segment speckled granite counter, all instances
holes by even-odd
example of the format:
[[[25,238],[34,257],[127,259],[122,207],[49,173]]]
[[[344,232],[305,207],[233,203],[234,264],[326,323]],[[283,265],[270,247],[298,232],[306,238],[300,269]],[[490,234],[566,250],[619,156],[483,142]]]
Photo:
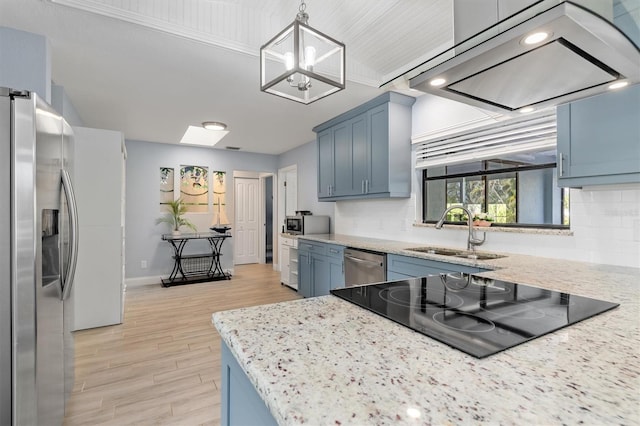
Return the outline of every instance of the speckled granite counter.
[[[619,308],[481,360],[475,358],[337,298],[329,296],[217,313],[213,315],[213,322],[279,424],[520,424],[640,424],[640,270],[526,256],[510,256],[485,262],[457,259],[457,263],[473,264],[496,269],[483,275],[621,303]],[[339,236],[304,236],[322,241],[403,254],[412,244]],[[441,256],[415,255],[443,261]]]

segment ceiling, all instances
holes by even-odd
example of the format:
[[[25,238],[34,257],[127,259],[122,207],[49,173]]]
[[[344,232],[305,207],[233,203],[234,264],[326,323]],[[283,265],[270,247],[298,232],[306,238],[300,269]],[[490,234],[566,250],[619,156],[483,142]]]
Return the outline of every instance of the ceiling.
[[[127,139],[177,144],[189,126],[198,126],[204,121],[223,121],[230,132],[215,148],[234,146],[248,152],[279,154],[314,139],[313,127],[380,94],[380,85],[453,44],[451,0],[306,0],[311,26],[346,44],[347,88],[308,106],[261,92],[259,88],[259,47],[293,21],[300,5],[296,0],[0,0],[0,25],[45,35],[50,41],[52,61],[52,80],[63,87],[86,126],[123,131]]]

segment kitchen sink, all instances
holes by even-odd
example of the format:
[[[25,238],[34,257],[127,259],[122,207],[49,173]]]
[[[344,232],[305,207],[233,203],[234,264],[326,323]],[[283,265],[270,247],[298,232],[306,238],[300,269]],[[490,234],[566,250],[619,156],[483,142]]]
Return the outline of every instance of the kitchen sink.
[[[442,248],[438,247],[416,247],[405,249],[411,251],[438,255],[455,257],[471,259],[478,260],[490,260],[494,259],[503,258],[507,256],[490,253],[480,252],[476,252],[464,250],[459,250]]]

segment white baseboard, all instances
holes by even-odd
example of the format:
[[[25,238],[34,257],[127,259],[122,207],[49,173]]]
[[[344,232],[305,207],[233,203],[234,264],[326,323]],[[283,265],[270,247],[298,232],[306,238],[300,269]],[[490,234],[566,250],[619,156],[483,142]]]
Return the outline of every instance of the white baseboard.
[[[125,280],[125,284],[127,288],[132,288],[156,284],[161,284],[161,279],[166,279],[170,276],[166,275],[164,276],[148,276],[144,277],[126,278]]]

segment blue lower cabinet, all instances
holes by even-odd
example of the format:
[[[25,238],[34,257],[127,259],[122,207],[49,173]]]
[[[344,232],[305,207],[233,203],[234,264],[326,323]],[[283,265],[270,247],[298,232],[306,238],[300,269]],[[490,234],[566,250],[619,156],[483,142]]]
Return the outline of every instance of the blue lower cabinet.
[[[312,280],[313,296],[317,296],[328,295],[330,290],[329,265],[327,256],[313,254],[311,257],[311,265],[313,278]]]
[[[221,402],[221,425],[226,426],[240,426],[277,425],[277,423],[264,402],[247,376],[238,363],[226,344],[222,341],[221,346],[221,357],[222,371],[221,377],[222,381]]]
[[[387,279],[388,281],[392,281],[403,280],[409,278],[414,278],[414,276],[409,275],[400,273],[393,271],[387,271]]]
[[[460,272],[472,274],[486,271],[486,269],[445,262],[392,254],[387,255],[387,280],[404,279],[408,277],[418,277],[443,273]]]
[[[330,289],[334,289],[346,286],[345,285],[344,268],[344,261],[342,260],[329,259],[329,271]]]
[[[329,266],[329,271],[330,289],[340,288],[345,286],[344,267],[344,246],[332,245],[328,245],[327,250],[327,255]]]
[[[343,246],[307,240],[299,239],[298,246],[298,256],[299,276],[298,291],[305,297],[313,297],[317,296],[328,295],[332,289],[344,286],[343,254],[344,248]]]
[[[298,291],[303,297],[307,298],[312,296],[312,282],[313,280],[311,263],[310,259],[311,257],[311,253],[301,248],[301,244],[299,244],[298,255]]]

